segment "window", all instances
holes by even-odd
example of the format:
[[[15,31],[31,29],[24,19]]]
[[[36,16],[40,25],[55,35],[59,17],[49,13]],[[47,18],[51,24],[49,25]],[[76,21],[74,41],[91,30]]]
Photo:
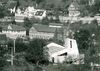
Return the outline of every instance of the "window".
[[[70,41],[70,48],[72,48],[72,41]]]

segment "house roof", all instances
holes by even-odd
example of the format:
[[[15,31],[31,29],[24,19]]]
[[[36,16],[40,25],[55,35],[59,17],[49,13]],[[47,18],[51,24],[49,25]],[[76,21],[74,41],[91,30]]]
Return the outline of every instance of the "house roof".
[[[25,28],[21,26],[10,24],[11,25],[7,25],[3,27],[3,30],[7,30],[18,31],[25,31]]]
[[[39,32],[43,32],[54,33],[56,29],[57,28],[50,27],[47,25],[35,24],[32,26]]]
[[[46,46],[48,49],[49,54],[51,54],[61,51],[65,49],[66,48],[62,46],[55,43],[51,43]]]

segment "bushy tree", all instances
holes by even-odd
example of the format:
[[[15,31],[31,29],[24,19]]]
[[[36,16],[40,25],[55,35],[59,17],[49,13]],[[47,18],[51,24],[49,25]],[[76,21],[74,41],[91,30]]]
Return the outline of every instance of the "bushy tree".
[[[75,32],[74,37],[76,40],[78,44],[79,50],[87,50],[88,49],[90,45],[90,42],[91,38],[90,40],[91,36],[91,35],[89,31],[87,30],[86,30],[82,29],[84,30],[80,29],[79,31]]]
[[[48,56],[47,58],[47,54],[45,54],[47,50],[47,49],[44,48],[44,47],[46,44],[46,40],[40,39],[33,39],[32,41],[31,39],[29,46],[27,50],[27,54],[26,59],[29,61],[33,62],[38,65],[38,63],[42,61],[47,60]]]
[[[99,37],[95,34],[99,32],[97,31],[95,31],[94,35],[93,33],[89,33],[91,32],[87,30],[80,30],[76,33],[75,34],[75,38],[78,44],[78,45],[80,52],[85,54],[85,63],[88,64],[92,62],[95,63],[96,62],[97,63],[98,62],[98,58],[100,57],[97,56],[98,52],[97,54],[98,48],[97,44],[95,44],[96,42],[97,41],[96,38]],[[97,30],[96,28],[95,30]],[[95,39],[96,41],[94,41]]]
[[[43,71],[41,67],[37,66],[34,68],[34,71]]]
[[[23,42],[23,39],[21,38],[17,38],[15,41],[15,45],[16,51],[17,53],[24,52],[27,50],[28,44]]]
[[[24,21],[24,26],[26,29],[26,35],[29,36],[29,30],[32,26],[32,24],[28,18],[25,18]]]
[[[4,56],[6,52],[6,50],[3,46],[2,48],[0,44],[0,71],[2,71],[2,70],[6,64],[6,58]]]
[[[4,18],[4,12],[3,14],[4,9],[5,8],[1,6],[0,9],[0,18]]]
[[[100,13],[100,9],[99,11],[100,5],[100,1],[99,0],[95,0],[95,3],[91,6],[90,7],[89,12],[93,14],[94,15],[98,13]]]
[[[16,38],[15,41],[15,47],[16,51],[15,49],[16,53],[26,52],[25,51],[27,50],[28,44],[29,43],[24,43],[24,39],[20,38]],[[9,50],[12,50],[10,49],[14,47],[14,40],[13,39],[9,39],[7,42]]]
[[[41,24],[46,25],[48,25],[50,22],[48,18],[46,17],[42,19]]]

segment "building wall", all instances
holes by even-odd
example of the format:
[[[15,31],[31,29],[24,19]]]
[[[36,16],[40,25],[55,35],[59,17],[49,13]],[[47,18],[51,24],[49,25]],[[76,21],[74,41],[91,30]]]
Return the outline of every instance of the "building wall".
[[[64,56],[57,56],[53,57],[50,57],[49,61],[52,62],[54,61],[54,63],[63,63],[64,62],[66,57]],[[54,60],[53,61],[53,59],[54,59]]]
[[[29,32],[29,35],[31,39],[34,38],[40,38],[45,39],[49,39],[54,37],[54,33],[44,32],[39,32],[33,27],[32,27]]]
[[[70,21],[72,23],[80,21],[82,21],[83,25],[85,23],[89,23],[90,24],[93,20],[97,20],[98,23],[100,23],[100,17],[69,17],[65,16],[67,17],[63,16],[59,16],[60,21],[62,22],[66,22]]]
[[[26,36],[26,31],[7,31],[3,30],[2,33],[6,34],[7,37],[12,38],[22,37]]]
[[[73,56],[71,57],[75,58],[79,57],[79,52],[76,40],[67,38],[66,37],[64,46],[67,50],[68,56]]]
[[[54,37],[54,33],[50,33],[42,32],[33,32],[35,33],[30,33],[29,35],[31,39],[34,38],[38,38],[49,39]]]
[[[28,16],[24,14],[15,13],[15,21],[18,22],[24,22],[24,18]]]
[[[75,17],[80,15],[80,12],[78,11],[69,11],[69,17]]]

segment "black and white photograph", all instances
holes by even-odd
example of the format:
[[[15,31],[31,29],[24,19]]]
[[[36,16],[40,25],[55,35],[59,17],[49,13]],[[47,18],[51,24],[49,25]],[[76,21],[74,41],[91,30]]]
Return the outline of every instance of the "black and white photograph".
[[[100,71],[100,0],[0,0],[0,71]]]

